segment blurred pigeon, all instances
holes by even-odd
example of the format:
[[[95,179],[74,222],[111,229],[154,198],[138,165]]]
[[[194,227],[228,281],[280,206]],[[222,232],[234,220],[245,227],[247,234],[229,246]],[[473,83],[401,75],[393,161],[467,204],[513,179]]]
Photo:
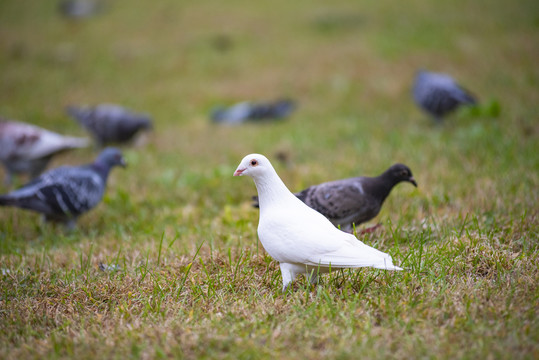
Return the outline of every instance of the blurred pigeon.
[[[248,175],[253,178],[258,192],[260,208],[260,215],[258,229],[258,235],[262,244],[271,257],[279,262],[283,280],[283,292],[298,274],[303,274],[313,283],[318,280],[318,274],[328,272],[332,269],[368,267],[390,270],[403,270],[394,265],[390,256],[367,245],[360,241],[353,235],[343,232],[336,228],[321,214],[306,205],[290,192],[277,174],[267,158],[259,154],[252,154],[245,157],[235,171],[234,176]]]
[[[281,119],[289,116],[296,106],[292,100],[286,99],[268,103],[241,102],[228,108],[219,108],[213,111],[211,117],[213,122],[234,125],[240,124],[247,121],[251,121],[275,119]]]
[[[93,107],[84,107],[68,106],[66,110],[68,114],[78,121],[84,128],[89,131],[100,147],[110,143],[125,143],[132,139],[137,132],[141,130],[151,129],[152,125],[150,117],[144,114],[134,113],[120,106],[112,104],[103,104]]]
[[[440,122],[444,116],[453,111],[461,105],[475,105],[476,101],[475,97],[459,86],[453,78],[446,74],[423,71],[419,71],[416,76],[413,92],[414,99],[417,105]]]
[[[115,148],[106,148],[101,152],[93,163],[76,167],[66,166],[52,169],[19,189],[0,197],[0,206],[14,206],[42,213],[47,221],[55,221],[64,223],[70,228],[74,228],[77,218],[97,205],[103,197],[109,173],[112,167],[117,166],[125,167],[126,163],[120,151]]]
[[[410,169],[405,164],[394,164],[382,174],[376,177],[357,177],[328,182],[312,186],[300,192],[295,194],[298,198],[312,208],[324,215],[336,226],[347,232],[352,232],[354,227],[370,220],[378,215],[385,200],[394,186],[403,181],[409,182],[418,187]],[[362,233],[371,232],[379,226],[379,225],[361,231]],[[258,208],[258,202],[253,205]]]
[[[64,17],[76,20],[92,17],[101,12],[103,7],[101,2],[96,0],[61,0],[58,5],[58,10]]]
[[[112,264],[108,265],[102,262],[98,264],[99,271],[100,270],[104,272],[114,272],[122,270],[121,266],[120,266],[117,264]]]
[[[0,160],[6,168],[6,183],[11,184],[13,174],[28,173],[32,179],[37,177],[46,167],[52,157],[61,152],[77,148],[82,148],[88,146],[89,141],[85,138],[70,137],[61,135],[36,126],[20,122],[0,119]]]

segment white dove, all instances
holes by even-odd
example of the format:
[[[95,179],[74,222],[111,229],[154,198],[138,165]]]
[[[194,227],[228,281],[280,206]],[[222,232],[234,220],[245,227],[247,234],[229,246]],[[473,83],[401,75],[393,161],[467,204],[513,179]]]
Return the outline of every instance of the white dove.
[[[338,229],[325,217],[305,204],[289,191],[276,172],[270,162],[265,156],[258,154],[251,154],[244,157],[233,176],[247,175],[253,178],[257,189],[260,209],[260,215],[258,229],[258,235],[263,246],[272,258],[279,262],[283,281],[284,292],[297,274],[303,274],[313,283],[318,282],[318,273],[328,273],[330,269],[371,267],[388,270],[403,270],[393,264],[391,256],[369,246],[360,241],[354,236]]]

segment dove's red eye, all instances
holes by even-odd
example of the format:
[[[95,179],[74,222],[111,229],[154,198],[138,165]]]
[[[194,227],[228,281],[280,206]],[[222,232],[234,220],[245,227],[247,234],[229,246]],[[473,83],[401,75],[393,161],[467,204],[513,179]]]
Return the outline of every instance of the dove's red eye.
[[[250,166],[256,166],[258,165],[258,161],[256,159],[252,159],[254,160],[251,160],[250,164],[252,165]]]

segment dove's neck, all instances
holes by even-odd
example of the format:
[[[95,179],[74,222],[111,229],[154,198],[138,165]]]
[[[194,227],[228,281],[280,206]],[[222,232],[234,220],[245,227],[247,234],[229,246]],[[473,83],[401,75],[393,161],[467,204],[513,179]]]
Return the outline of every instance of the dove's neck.
[[[109,165],[108,165],[97,161],[90,165],[101,177],[105,183],[106,183],[108,176],[110,172],[111,168]]]
[[[387,197],[390,193],[392,189],[396,184],[393,178],[392,179],[389,175],[385,173],[375,178],[370,178],[369,184],[371,188],[370,193],[374,194],[376,198],[380,199],[382,203]]]
[[[270,174],[266,174],[266,176],[254,178],[254,180],[258,194],[260,212],[265,210],[264,209],[274,204],[286,202],[289,198],[295,199],[295,196],[291,193],[283,182],[279,177],[275,171]]]

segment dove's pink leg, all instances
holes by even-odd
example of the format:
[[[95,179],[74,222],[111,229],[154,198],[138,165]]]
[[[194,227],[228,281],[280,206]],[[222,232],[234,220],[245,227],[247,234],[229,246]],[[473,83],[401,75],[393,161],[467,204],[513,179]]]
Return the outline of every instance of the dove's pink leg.
[[[374,232],[376,229],[382,226],[380,223],[376,225],[368,228],[366,228],[360,231],[359,234],[365,234]]]

